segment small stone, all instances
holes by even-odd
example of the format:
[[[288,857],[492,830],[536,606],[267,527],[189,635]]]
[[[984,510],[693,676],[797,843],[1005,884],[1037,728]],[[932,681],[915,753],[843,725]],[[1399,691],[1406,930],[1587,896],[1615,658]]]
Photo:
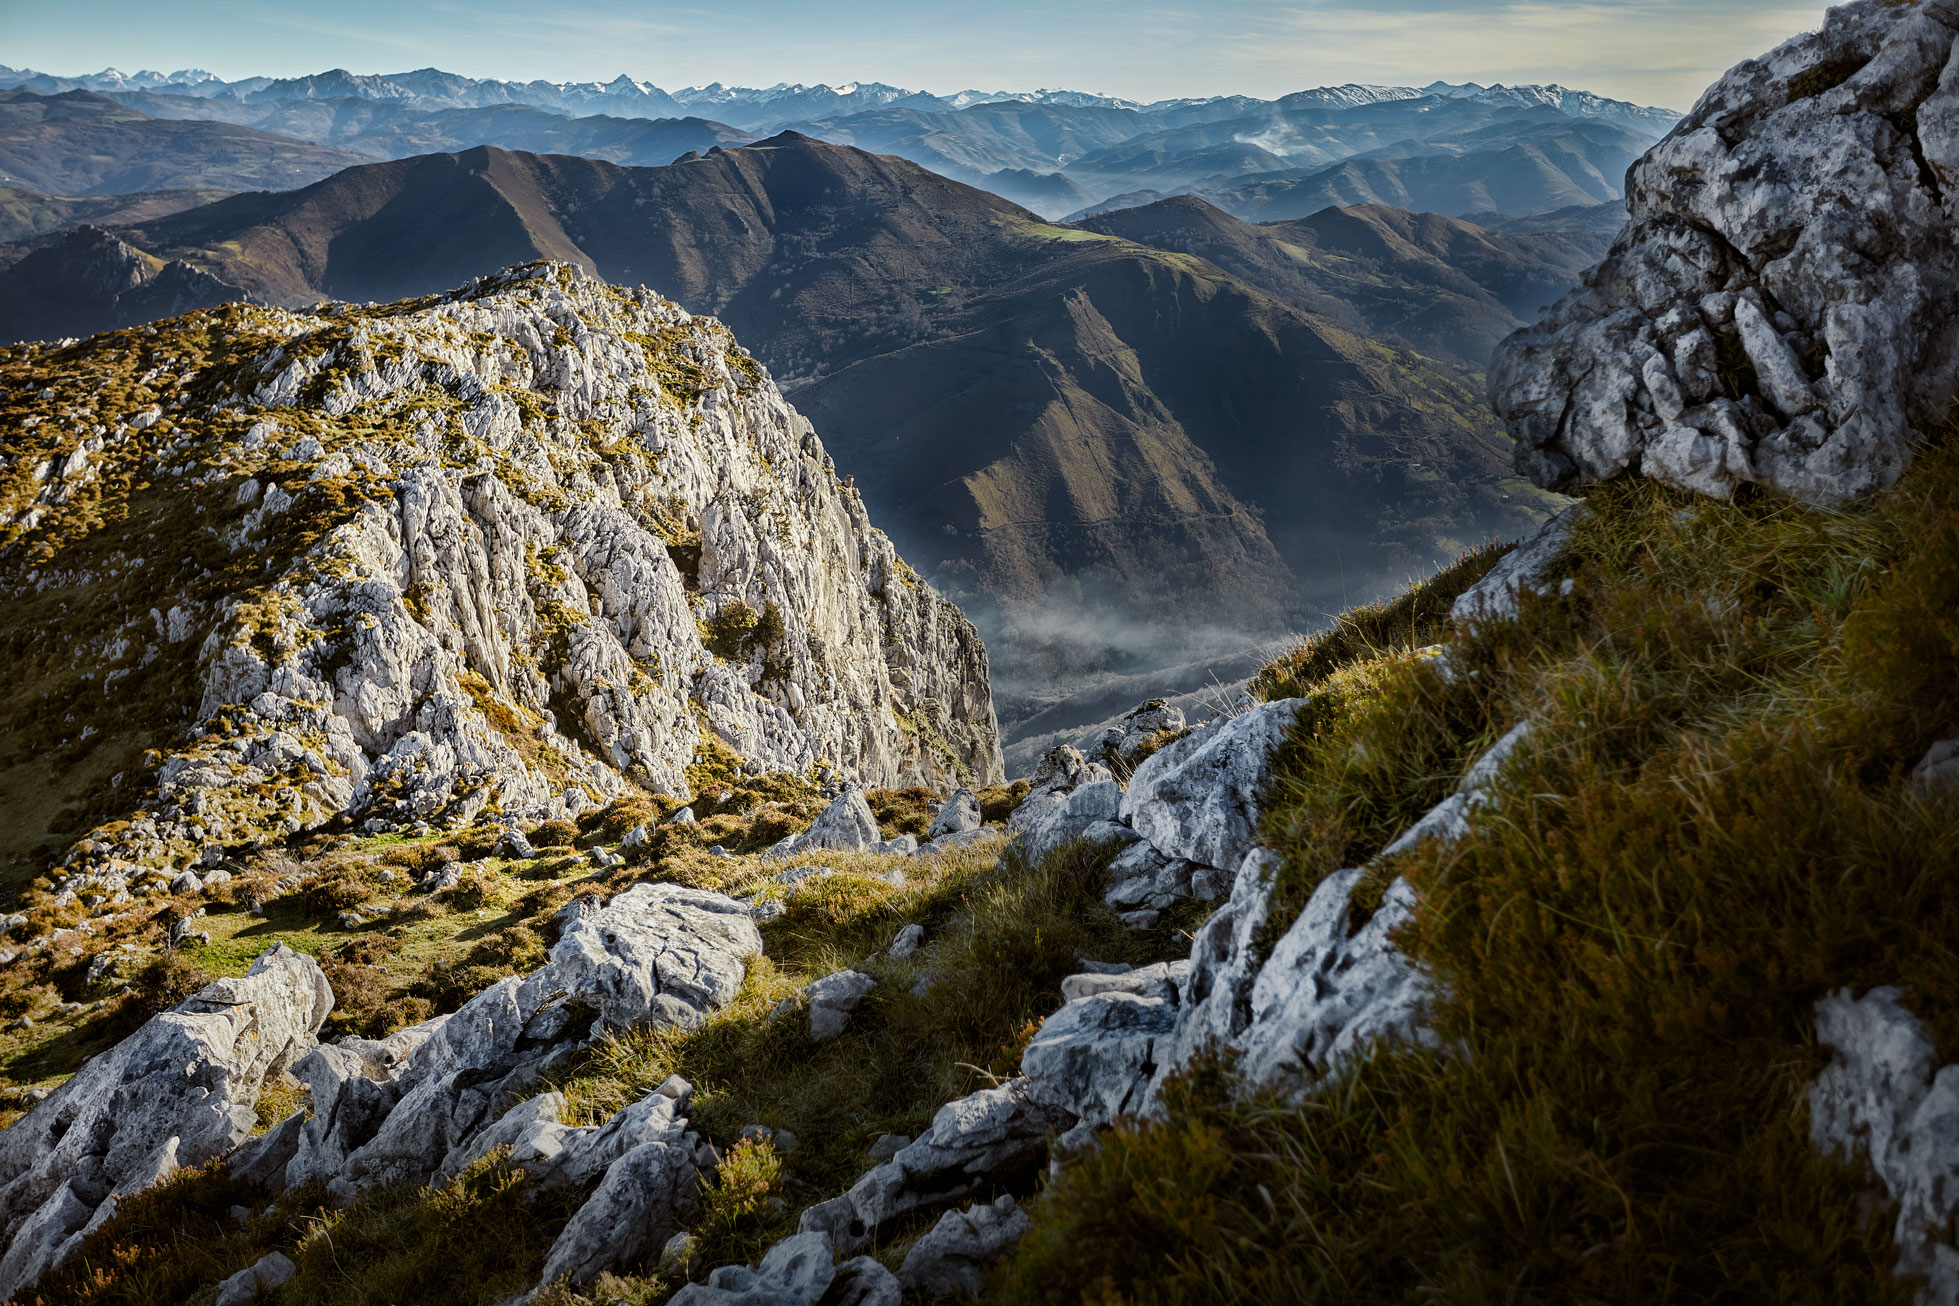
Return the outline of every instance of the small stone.
[[[923,926],[913,922],[902,928],[888,948],[887,954],[891,960],[905,960],[914,955],[922,944],[925,932]]]
[[[658,1268],[661,1276],[683,1278],[691,1271],[699,1255],[699,1240],[691,1233],[683,1231],[674,1234],[663,1246],[659,1256]]]
[[[845,1029],[849,1015],[876,987],[876,981],[871,976],[855,971],[841,971],[817,981],[804,990],[809,1007],[809,1025],[811,1037],[820,1041],[835,1037]]]
[[[874,1159],[887,1162],[901,1150],[911,1144],[913,1140],[910,1136],[899,1134],[884,1134],[874,1141],[869,1150],[869,1155]]]
[[[248,1306],[289,1280],[298,1272],[295,1263],[283,1254],[275,1251],[219,1284],[214,1306]]]

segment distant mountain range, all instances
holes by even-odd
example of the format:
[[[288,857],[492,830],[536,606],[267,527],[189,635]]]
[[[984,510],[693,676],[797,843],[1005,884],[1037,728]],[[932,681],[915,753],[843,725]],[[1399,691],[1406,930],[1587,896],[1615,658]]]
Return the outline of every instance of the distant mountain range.
[[[904,551],[968,608],[990,640],[1005,724],[1094,678],[1211,657],[1290,630],[1485,536],[1523,531],[1546,500],[1509,477],[1509,446],[1480,399],[1480,367],[1489,344],[1568,286],[1604,243],[1580,216],[1569,234],[1514,235],[1434,216],[1369,209],[1266,228],[1245,223],[1191,196],[1070,228],[900,159],[786,134],[652,168],[485,148],[362,165],[297,191],[240,195],[119,228],[71,227],[0,270],[0,338],[82,334],[220,300],[395,300],[540,256],[575,261],[616,282],[646,284],[728,322],[771,368]]]
[[[1389,203],[1455,213],[1491,209],[1521,215],[1616,199],[1625,167],[1672,125],[1675,114],[1555,86],[1492,87],[1435,83],[1423,88],[1352,85],[1303,91],[1270,101],[1237,95],[1143,103],[1072,91],[927,93],[875,83],[737,88],[714,84],[671,91],[623,77],[604,83],[476,80],[431,69],[382,76],[333,71],[300,78],[225,81],[197,71],[59,77],[0,65],[0,85],[67,100],[70,92],[98,94],[158,120],[217,122],[381,159],[484,144],[651,165],[688,150],[734,144],[788,128],[828,141],[894,154],[1055,217],[1179,193],[1196,193],[1242,218],[1299,218],[1330,204]],[[212,184],[186,175],[143,188]]]

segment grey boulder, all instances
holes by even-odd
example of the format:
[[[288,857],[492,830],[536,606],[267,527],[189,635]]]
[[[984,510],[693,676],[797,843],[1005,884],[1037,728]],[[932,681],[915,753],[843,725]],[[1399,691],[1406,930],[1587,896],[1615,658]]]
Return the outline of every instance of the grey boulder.
[[[648,1142],[629,1150],[608,1165],[598,1186],[563,1229],[547,1256],[541,1279],[548,1284],[562,1278],[579,1285],[604,1272],[627,1266],[668,1242],[692,1216],[696,1208],[698,1176],[690,1149],[661,1142]]]
[[[705,1284],[688,1284],[671,1298],[672,1306],[899,1306],[902,1291],[898,1279],[872,1257],[858,1257],[836,1265],[830,1239],[820,1231],[804,1231],[776,1243],[757,1266],[722,1266],[711,1272]]]
[[[1025,1079],[1017,1079],[945,1104],[936,1114],[929,1129],[886,1162],[863,1174],[843,1196],[808,1207],[799,1219],[801,1232],[823,1232],[840,1250],[857,1251],[885,1223],[909,1212],[946,1206],[973,1194],[982,1184],[1002,1180],[1037,1167],[1046,1152],[1046,1139],[1075,1125],[1073,1115],[1035,1100]]]
[[[1564,510],[1550,518],[1535,533],[1498,561],[1484,577],[1456,598],[1451,609],[1451,620],[1470,622],[1510,620],[1518,615],[1522,595],[1544,596],[1556,588],[1553,575],[1569,543],[1572,530],[1586,510],[1581,503]]]
[[[371,1044],[357,1039],[319,1048],[294,1069],[310,1086],[314,1110],[286,1179],[291,1184],[324,1178],[343,1199],[380,1183],[427,1179],[453,1156],[462,1163],[478,1133],[496,1123],[549,1072],[597,1033],[642,1024],[689,1027],[732,999],[762,942],[746,907],[719,894],[668,884],[634,885],[601,906],[592,898],[577,899],[559,912],[563,931],[544,966],[527,977],[499,980],[453,1014]],[[542,1147],[551,1122],[535,1119],[525,1124]]]
[[[260,1086],[307,1053],[332,1006],[332,992],[315,960],[278,944],[255,961],[245,976],[216,981],[89,1062],[0,1136],[0,1225],[8,1250],[0,1262],[0,1301],[31,1285],[77,1247],[89,1224],[115,1195],[132,1195],[177,1166],[197,1166],[230,1152],[250,1136]]]
[[[805,831],[787,838],[769,850],[768,857],[783,857],[821,851],[852,852],[870,850],[882,841],[879,826],[861,788],[851,787],[833,800]]]
[[[1951,65],[1959,14],[1950,4],[1860,0],[1831,9],[1822,26],[1728,72],[1627,175],[1628,225],[1584,287],[1498,347],[1489,372],[1491,401],[1517,442],[1520,469],[1547,488],[1635,473],[1718,498],[1751,481],[1808,501],[1832,505],[1890,485],[1905,470],[1916,436],[1937,426],[1959,385],[1959,325],[1950,308],[1959,296],[1959,244],[1949,197],[1959,183],[1959,81]]]
[[[267,1254],[252,1265],[219,1283],[213,1306],[248,1306],[292,1278],[298,1272],[295,1263],[282,1253],[276,1251]]]
[[[1819,1041],[1835,1053],[1810,1091],[1811,1137],[1818,1150],[1851,1162],[1865,1161],[1899,1209],[1893,1232],[1899,1274],[1925,1276],[1918,1300],[1928,1306],[1959,1302],[1959,1252],[1945,1239],[1959,1210],[1959,1065],[1939,1067],[1934,1044],[1924,1024],[1902,1006],[1900,990],[1882,986],[1855,1000],[1846,988],[1817,1003],[1816,1025]]]
[[[835,1037],[841,1033],[848,1023],[849,1015],[877,987],[874,977],[855,971],[841,971],[809,984],[805,992],[811,1038],[821,1041]]]
[[[953,792],[940,807],[928,831],[927,840],[936,841],[947,834],[958,834],[981,828],[982,822],[981,809],[975,792],[969,787],[961,787]]]
[[[977,1298],[985,1288],[984,1267],[1004,1255],[1031,1229],[1031,1221],[1010,1196],[1003,1195],[990,1204],[976,1204],[964,1211],[949,1211],[910,1249],[897,1276],[902,1286],[934,1299],[958,1297]]]
[[[1120,816],[1163,855],[1233,873],[1256,843],[1261,799],[1270,775],[1272,754],[1297,719],[1301,699],[1262,704],[1237,717],[1223,718],[1159,750],[1138,768],[1120,802]]]

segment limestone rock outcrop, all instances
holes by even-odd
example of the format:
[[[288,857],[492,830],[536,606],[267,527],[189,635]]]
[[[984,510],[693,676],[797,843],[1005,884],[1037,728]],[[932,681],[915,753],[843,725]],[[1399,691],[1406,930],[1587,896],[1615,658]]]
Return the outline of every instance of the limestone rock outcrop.
[[[1959,1214],[1959,1064],[1940,1067],[1930,1032],[1902,1003],[1902,992],[1881,986],[1856,999],[1845,989],[1817,1003],[1817,1039],[1835,1054],[1810,1091],[1811,1135],[1818,1149],[1848,1161],[1865,1161],[1899,1211],[1892,1234],[1899,1253],[1897,1274],[1924,1276],[1918,1299],[1925,1306],[1942,1306],[1959,1301],[1959,1250],[1948,1241],[1955,1214]]]
[[[905,566],[803,420],[722,327],[645,291],[615,289],[568,265],[537,264],[482,279],[453,294],[379,308],[227,308],[222,363],[202,354],[212,324],[196,317],[162,325],[144,345],[154,375],[170,372],[167,401],[141,409],[49,407],[0,467],[0,497],[20,509],[0,524],[0,544],[19,555],[71,541],[106,483],[140,479],[182,506],[206,574],[125,549],[85,579],[52,566],[0,578],[0,589],[88,582],[131,597],[87,648],[109,681],[169,659],[185,728],[117,788],[127,816],[81,834],[67,876],[115,866],[133,892],[148,866],[176,874],[208,848],[308,827],[345,813],[371,829],[502,816],[563,819],[633,783],[672,794],[692,793],[692,767],[820,773],[860,785],[989,783],[1003,770],[983,648],[968,621]],[[113,695],[97,728],[119,730]],[[123,358],[117,340],[82,345]]]
[[[316,961],[280,945],[260,957],[243,977],[217,980],[88,1063],[0,1136],[0,1237],[7,1249],[0,1261],[0,1301],[9,1298],[67,1256],[95,1224],[112,1214],[117,1196],[133,1194],[179,1167],[195,1167],[229,1152],[251,1135],[260,1086],[308,1054],[333,1004],[332,992]]]
[[[640,884],[620,893],[601,909],[590,899],[577,899],[559,913],[564,928],[545,965],[522,980],[511,976],[492,985],[451,1014],[374,1042],[349,1038],[317,1048],[294,1068],[310,1090],[313,1109],[285,1178],[291,1184],[323,1179],[343,1199],[376,1185],[454,1172],[489,1148],[476,1143],[483,1133],[575,1170],[564,1177],[572,1181],[600,1172],[628,1147],[675,1141],[674,1107],[649,1098],[636,1120],[632,1108],[603,1130],[566,1130],[544,1104],[523,1104],[518,1120],[506,1114],[545,1074],[599,1034],[640,1024],[691,1026],[733,998],[762,941],[746,908],[723,895],[667,884]]]
[[[1491,400],[1518,443],[1520,468],[1547,488],[1636,472],[1699,493],[1723,497],[1752,482],[1816,503],[1837,503],[1892,484],[1909,462],[1914,439],[1942,422],[1959,380],[1959,103],[1959,7],[1948,0],[1861,0],[1832,9],[1822,27],[1728,72],[1628,174],[1629,224],[1583,288],[1498,348],[1490,372]]]

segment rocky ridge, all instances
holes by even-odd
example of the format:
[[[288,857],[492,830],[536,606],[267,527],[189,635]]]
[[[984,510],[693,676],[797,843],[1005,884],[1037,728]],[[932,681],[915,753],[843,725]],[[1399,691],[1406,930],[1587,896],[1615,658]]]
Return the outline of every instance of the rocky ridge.
[[[227,847],[344,818],[366,828],[573,816],[633,787],[686,795],[711,775],[771,771],[876,784],[986,782],[1001,771],[984,651],[969,624],[904,566],[804,422],[721,327],[642,291],[620,291],[567,266],[540,264],[482,280],[455,294],[379,309],[328,307],[315,314],[236,306],[155,329],[10,351],[13,441],[0,483],[9,525],[0,529],[24,682],[7,705],[21,734],[113,781],[74,796],[74,811],[94,814],[44,898],[57,904],[94,896],[106,911]],[[80,602],[96,620],[63,625],[54,655],[31,614]],[[94,722],[78,735],[47,721],[50,704]]]
[[[1498,348],[1490,373],[1491,400],[1519,444],[1519,466],[1542,486],[1559,487],[1635,472],[1693,492],[1723,496],[1750,482],[1826,505],[1892,485],[1908,465],[1915,441],[1942,422],[1959,382],[1959,336],[1950,307],[1959,291],[1959,9],[1941,0],[1901,5],[1864,0],[1832,9],[1825,25],[1727,73],[1628,174],[1630,223],[1582,290]]]

